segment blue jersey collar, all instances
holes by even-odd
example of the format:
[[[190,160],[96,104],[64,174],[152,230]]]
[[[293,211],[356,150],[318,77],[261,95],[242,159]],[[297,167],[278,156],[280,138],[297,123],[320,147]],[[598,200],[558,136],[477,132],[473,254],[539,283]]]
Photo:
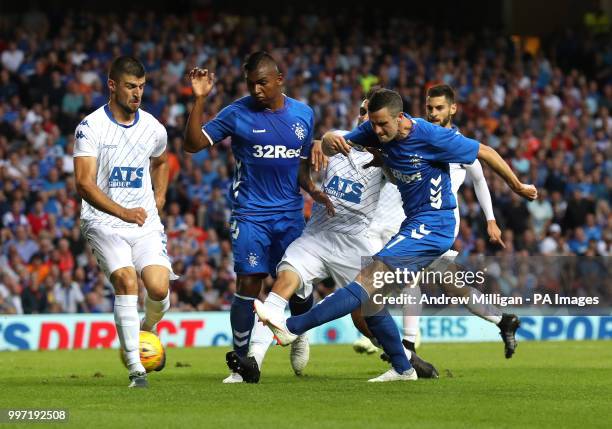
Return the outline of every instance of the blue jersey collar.
[[[104,110],[108,118],[114,123],[124,128],[129,128],[133,126],[138,122],[139,118],[139,111],[140,109],[137,110],[135,114],[135,118],[132,124],[128,125],[122,124],[117,122],[113,116],[108,103],[104,105]]]

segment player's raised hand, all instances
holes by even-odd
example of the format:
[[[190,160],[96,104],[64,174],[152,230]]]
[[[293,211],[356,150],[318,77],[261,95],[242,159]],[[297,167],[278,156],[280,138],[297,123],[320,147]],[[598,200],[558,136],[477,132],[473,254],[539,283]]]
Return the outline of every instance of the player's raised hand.
[[[505,244],[502,239],[502,233],[495,220],[488,220],[487,223],[487,232],[489,236],[489,240],[491,243],[500,245],[502,248],[506,248]]]
[[[328,162],[328,157],[323,153],[321,140],[314,140],[311,152],[311,163],[313,167],[316,172],[326,169]]]
[[[147,213],[145,209],[141,207],[135,207],[137,208],[124,209],[122,213],[120,218],[124,221],[128,223],[135,223],[139,226],[143,226],[145,222],[147,217]]]
[[[349,154],[351,147],[342,136],[330,131],[325,134],[322,139],[322,148],[324,153],[329,156],[332,156],[338,153],[341,153],[346,156]]]
[[[210,72],[206,69],[202,69],[196,67],[190,71],[188,76],[191,81],[194,96],[199,97],[206,97],[211,91],[214,85],[215,76],[214,73]]]
[[[538,195],[537,189],[534,185],[528,184],[523,184],[521,183],[519,187],[516,189],[514,189],[514,192],[523,197],[531,201],[537,199]]]
[[[335,210],[332,202],[326,193],[320,190],[316,190],[309,194],[313,199],[317,203],[325,205],[327,212],[329,216],[335,216]]]

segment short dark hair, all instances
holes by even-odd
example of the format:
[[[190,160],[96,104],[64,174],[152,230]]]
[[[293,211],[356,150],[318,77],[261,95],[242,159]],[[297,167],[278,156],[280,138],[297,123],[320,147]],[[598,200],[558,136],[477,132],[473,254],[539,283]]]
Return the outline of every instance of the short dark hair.
[[[455,93],[452,87],[448,85],[444,84],[439,84],[441,85],[437,85],[430,87],[427,91],[427,97],[437,97],[444,96],[450,105],[455,103]]]
[[[130,56],[119,56],[112,62],[109,73],[109,79],[115,81],[119,81],[121,75],[125,74],[134,76],[140,78],[145,76],[145,69],[143,65],[139,60],[134,57]]]
[[[278,73],[278,67],[276,62],[270,54],[265,51],[257,51],[250,54],[245,58],[243,65],[243,69],[244,73],[248,73],[256,70],[259,66],[264,65],[268,65],[274,67]]]
[[[397,92],[384,88],[382,88],[375,91],[369,99],[368,108],[368,112],[376,112],[386,107],[391,115],[395,116],[396,115],[403,111],[403,101],[401,96]]]
[[[375,92],[382,88],[380,85],[372,85],[366,94],[365,99],[369,100]]]

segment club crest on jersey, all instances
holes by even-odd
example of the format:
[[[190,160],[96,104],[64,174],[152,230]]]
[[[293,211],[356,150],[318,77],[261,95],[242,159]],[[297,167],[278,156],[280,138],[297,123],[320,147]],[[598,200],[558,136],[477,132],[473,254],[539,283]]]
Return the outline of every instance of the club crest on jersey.
[[[259,258],[257,254],[251,252],[248,256],[248,262],[251,267],[254,267],[258,265],[258,258]]]
[[[335,197],[354,203],[360,203],[363,190],[363,184],[339,177],[340,176],[335,176],[324,186],[324,191],[329,195]]]
[[[144,170],[143,167],[113,167],[113,168],[109,177],[109,188],[142,188],[142,179]]]
[[[300,123],[296,122],[291,127],[300,141],[304,140],[306,136],[306,130],[304,126]]]

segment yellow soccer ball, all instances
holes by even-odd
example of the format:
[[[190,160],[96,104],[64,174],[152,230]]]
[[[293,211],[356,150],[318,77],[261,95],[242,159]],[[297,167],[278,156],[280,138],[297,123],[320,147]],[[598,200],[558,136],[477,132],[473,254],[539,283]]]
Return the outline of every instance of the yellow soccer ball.
[[[165,350],[158,336],[151,332],[147,331],[140,331],[139,342],[140,360],[147,373],[154,371],[161,371],[165,365],[166,356],[165,355]],[[127,368],[127,363],[123,352],[120,348],[120,356],[123,363]]]

